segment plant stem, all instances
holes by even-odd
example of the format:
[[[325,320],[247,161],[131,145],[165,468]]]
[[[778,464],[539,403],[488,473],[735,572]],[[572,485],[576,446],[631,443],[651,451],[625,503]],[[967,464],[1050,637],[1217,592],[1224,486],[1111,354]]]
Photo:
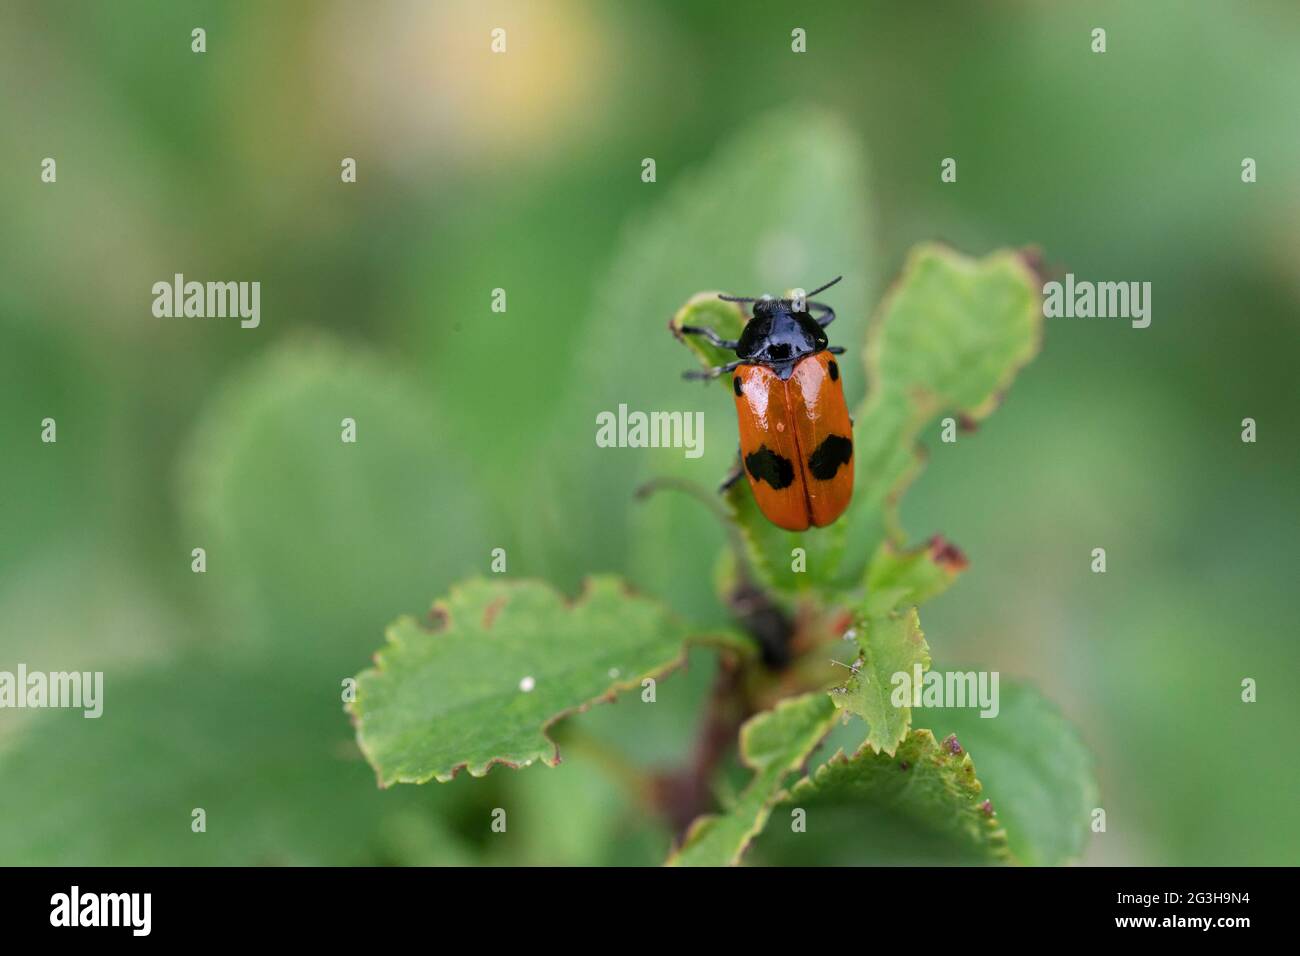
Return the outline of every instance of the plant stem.
[[[743,671],[739,663],[725,657],[720,659],[720,669],[707,705],[691,758],[686,767],[659,775],[654,781],[656,801],[659,810],[668,820],[678,840],[682,839],[693,820],[714,808],[713,777],[736,742],[739,729],[752,712],[744,692]]]

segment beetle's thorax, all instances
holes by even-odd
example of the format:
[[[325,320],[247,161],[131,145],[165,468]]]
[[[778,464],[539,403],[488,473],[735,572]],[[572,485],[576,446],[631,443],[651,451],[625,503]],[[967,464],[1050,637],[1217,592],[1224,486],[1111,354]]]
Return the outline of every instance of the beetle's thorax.
[[[828,344],[826,333],[807,312],[792,312],[782,301],[770,301],[755,309],[755,314],[744,327],[736,351],[737,356],[746,363],[763,365],[772,368],[781,379],[788,379],[797,363],[806,356],[825,350]]]

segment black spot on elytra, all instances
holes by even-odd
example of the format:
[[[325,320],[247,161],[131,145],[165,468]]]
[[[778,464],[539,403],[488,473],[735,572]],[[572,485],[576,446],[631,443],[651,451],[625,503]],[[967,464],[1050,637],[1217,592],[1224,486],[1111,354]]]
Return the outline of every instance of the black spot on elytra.
[[[733,377],[733,388],[736,396],[741,396],[743,391],[741,379],[739,375]]]
[[[839,371],[837,363],[833,359],[828,362],[828,370],[830,378],[833,382],[839,379]]]
[[[790,460],[774,452],[765,445],[757,451],[745,456],[745,465],[752,478],[757,482],[766,481],[774,490],[780,490],[790,486],[794,479],[794,467]]]
[[[809,458],[808,465],[814,477],[820,480],[828,480],[834,477],[841,465],[846,464],[851,460],[853,448],[851,439],[833,434],[827,436]]]

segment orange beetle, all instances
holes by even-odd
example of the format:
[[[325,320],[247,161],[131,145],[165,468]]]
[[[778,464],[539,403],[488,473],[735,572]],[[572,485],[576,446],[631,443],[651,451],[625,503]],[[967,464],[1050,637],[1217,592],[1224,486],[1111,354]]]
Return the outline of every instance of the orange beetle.
[[[759,508],[768,519],[785,530],[798,531],[830,524],[843,513],[851,499],[854,475],[852,429],[835,356],[844,348],[829,346],[825,328],[836,318],[832,308],[819,302],[785,299],[718,296],[727,301],[753,303],[753,313],[737,341],[724,340],[710,328],[681,326],[682,333],[703,336],[715,346],[736,352],[739,360],[710,370],[685,372],[687,378],[713,379],[732,372],[740,436],[740,459]],[[816,295],[840,281],[839,277],[807,295]],[[739,470],[724,483],[724,489],[740,477]]]

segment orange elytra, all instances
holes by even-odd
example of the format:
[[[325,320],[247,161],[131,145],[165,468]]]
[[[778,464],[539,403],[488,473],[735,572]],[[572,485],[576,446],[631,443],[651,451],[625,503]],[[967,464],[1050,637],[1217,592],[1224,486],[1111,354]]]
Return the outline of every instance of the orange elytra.
[[[726,301],[753,303],[753,312],[737,341],[724,340],[712,329],[682,325],[681,333],[703,336],[715,346],[736,352],[737,361],[706,371],[687,372],[685,377],[710,379],[731,373],[739,426],[741,464],[761,512],[777,526],[793,532],[831,524],[846,510],[852,495],[854,474],[852,426],[843,391],[839,366],[834,356],[843,353],[843,348],[829,346],[825,329],[836,317],[830,306],[808,299],[840,281],[839,277],[808,294],[794,299],[719,296]],[[739,479],[739,471],[723,487]]]

